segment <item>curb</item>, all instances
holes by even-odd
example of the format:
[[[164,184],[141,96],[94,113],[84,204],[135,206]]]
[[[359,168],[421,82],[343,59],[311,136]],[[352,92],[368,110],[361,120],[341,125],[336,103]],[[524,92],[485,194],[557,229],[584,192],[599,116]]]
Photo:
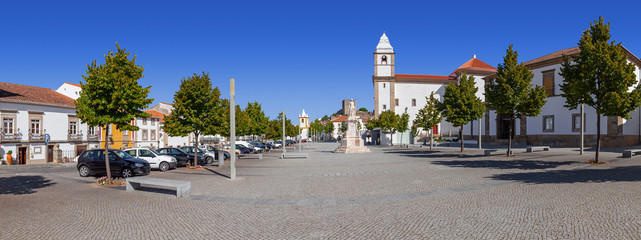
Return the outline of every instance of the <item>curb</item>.
[[[41,164],[21,165],[0,165],[0,170],[11,170],[32,169],[38,169],[59,168],[68,168],[75,167],[77,163],[73,162],[75,163],[68,163],[48,164]]]

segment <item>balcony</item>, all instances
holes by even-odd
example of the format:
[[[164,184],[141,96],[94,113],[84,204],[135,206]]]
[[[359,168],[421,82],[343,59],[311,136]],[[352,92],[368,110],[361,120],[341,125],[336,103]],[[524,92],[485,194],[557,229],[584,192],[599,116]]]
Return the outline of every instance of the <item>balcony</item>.
[[[81,131],[78,133],[72,133],[72,131],[69,131],[68,134],[68,140],[71,141],[81,141],[83,137],[82,131]]]
[[[44,141],[45,139],[45,135],[43,134],[39,134],[29,133],[29,140],[32,141]]]
[[[5,133],[4,129],[0,128],[0,140],[5,141],[20,141],[22,138],[22,134],[20,133],[20,129],[18,129],[13,133]]]
[[[97,134],[88,134],[87,136],[87,140],[90,141],[99,141],[99,135]]]

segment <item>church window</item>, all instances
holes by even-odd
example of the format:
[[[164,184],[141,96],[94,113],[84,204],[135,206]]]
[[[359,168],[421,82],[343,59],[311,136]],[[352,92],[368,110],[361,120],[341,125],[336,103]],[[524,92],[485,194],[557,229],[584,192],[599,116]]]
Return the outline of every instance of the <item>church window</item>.
[[[382,64],[387,64],[387,56],[383,55],[385,56],[382,56],[382,62],[381,60]]]
[[[395,100],[395,106],[399,106],[399,100],[397,97]]]
[[[383,110],[386,110],[386,106],[387,105],[383,104]]]
[[[412,99],[412,106],[416,106],[416,99]]]
[[[553,70],[548,70],[550,71],[546,71],[542,72],[543,76],[543,86],[545,90],[548,97],[556,95],[554,93],[554,87],[555,89],[554,83],[554,79],[555,71]]]
[[[384,84],[383,82],[383,88],[387,87],[386,86],[385,82]]]

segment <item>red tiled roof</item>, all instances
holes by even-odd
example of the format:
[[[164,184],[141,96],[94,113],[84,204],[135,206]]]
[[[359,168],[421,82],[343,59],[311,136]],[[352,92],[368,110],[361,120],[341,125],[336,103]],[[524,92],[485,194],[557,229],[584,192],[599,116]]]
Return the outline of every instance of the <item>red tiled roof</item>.
[[[164,122],[164,117],[166,116],[162,113],[155,110],[144,110],[144,112],[151,114],[151,117],[154,118],[159,118],[161,122]]]
[[[3,82],[0,82],[0,100],[5,100],[22,102],[50,104],[64,106],[75,107],[74,99],[70,98],[51,89],[39,87],[16,84]]]
[[[74,86],[81,87],[81,85],[77,84],[76,84],[65,82],[65,84],[68,84]]]
[[[433,79],[446,80],[450,80],[454,78],[452,78],[448,76],[428,75],[424,75],[406,74],[395,74],[396,78],[416,79]]]
[[[450,76],[454,76],[458,73],[465,70],[470,71],[494,72],[498,71],[497,70],[497,69],[490,65],[476,58],[472,58],[455,70]]]
[[[333,122],[343,122],[347,120],[348,118],[348,116],[338,116],[338,117],[330,121]]]
[[[554,59],[561,58],[565,55],[574,55],[579,53],[580,51],[579,47],[574,47],[566,49],[565,49],[554,52],[535,59],[533,59],[524,63],[525,66],[530,65],[545,61]]]

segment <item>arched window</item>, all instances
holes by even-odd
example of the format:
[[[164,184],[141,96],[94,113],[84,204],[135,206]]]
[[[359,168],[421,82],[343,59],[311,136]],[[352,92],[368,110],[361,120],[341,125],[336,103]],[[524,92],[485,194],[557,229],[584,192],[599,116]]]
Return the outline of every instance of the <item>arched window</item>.
[[[383,55],[382,58],[381,63],[383,64],[387,64],[387,56]]]

